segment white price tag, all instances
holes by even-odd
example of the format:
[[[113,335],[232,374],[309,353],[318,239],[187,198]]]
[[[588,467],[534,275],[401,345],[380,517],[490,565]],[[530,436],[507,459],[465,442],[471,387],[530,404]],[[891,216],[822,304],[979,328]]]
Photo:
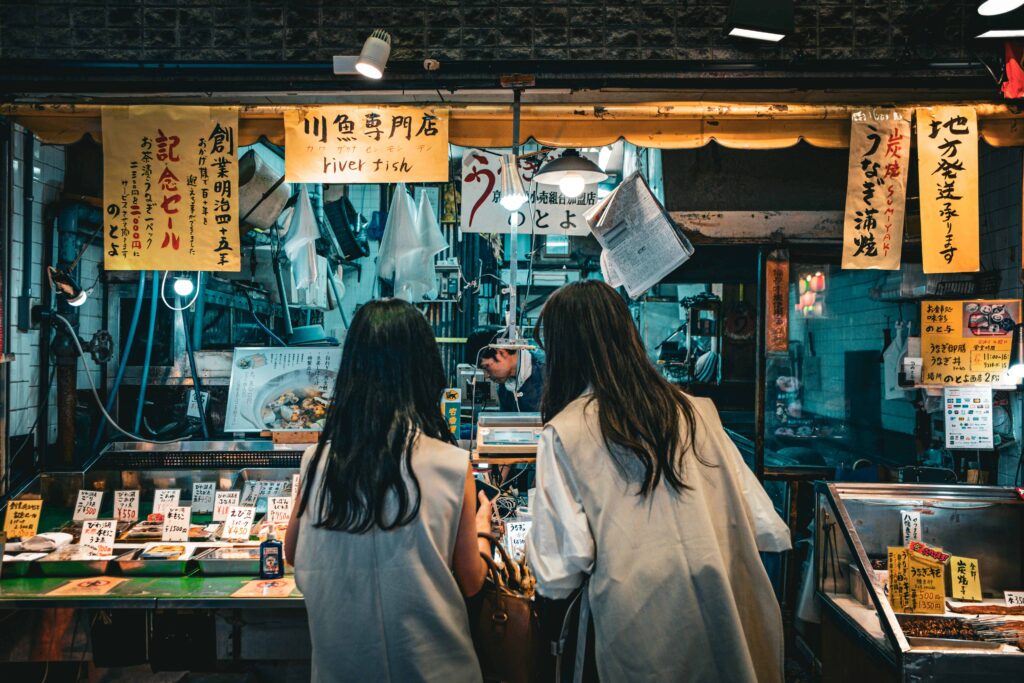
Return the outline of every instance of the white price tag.
[[[115,490],[114,507],[114,516],[117,521],[124,521],[133,522],[137,520],[139,516],[139,510],[140,490]]]
[[[97,519],[99,515],[100,504],[102,499],[102,491],[79,490],[74,510],[73,517],[73,521],[93,520]]]
[[[289,522],[291,516],[293,499],[287,496],[279,497],[268,497],[267,512],[268,522],[271,524],[285,524]]]
[[[260,495],[262,482],[258,481],[246,481],[243,487],[240,500],[240,505],[247,506],[255,506]]]
[[[287,490],[288,485],[288,481],[263,481],[261,486],[259,495],[262,497],[270,497],[283,496]]]
[[[903,544],[904,546],[913,541],[921,541],[921,516],[919,511],[911,510],[900,510],[901,518],[901,529]]]
[[[167,508],[178,507],[180,498],[180,489],[157,489],[154,493],[154,498],[153,513],[166,515]]]
[[[212,521],[223,521],[227,518],[229,510],[234,506],[238,505],[240,501],[240,492],[235,490],[230,491],[216,491]]]
[[[224,523],[224,530],[221,536],[221,540],[238,541],[245,541],[249,540],[255,515],[255,508],[247,506],[233,506],[229,510]]]
[[[113,556],[113,549],[116,533],[116,520],[86,520],[83,525],[80,543],[89,555],[103,557]]]
[[[300,490],[301,482],[301,475],[298,473],[292,475],[291,480],[291,497],[293,501],[293,504]]]
[[[1024,591],[1004,591],[1004,599],[1007,606],[1024,606]]]
[[[187,542],[190,525],[190,508],[186,506],[174,506],[166,509],[162,537],[162,541],[177,542]]]
[[[525,553],[526,540],[532,523],[531,521],[507,521],[505,524],[505,548],[513,559],[520,559]]]
[[[192,502],[192,512],[198,514],[209,514],[213,512],[214,504],[214,497],[216,486],[216,482],[198,482],[193,485]]]

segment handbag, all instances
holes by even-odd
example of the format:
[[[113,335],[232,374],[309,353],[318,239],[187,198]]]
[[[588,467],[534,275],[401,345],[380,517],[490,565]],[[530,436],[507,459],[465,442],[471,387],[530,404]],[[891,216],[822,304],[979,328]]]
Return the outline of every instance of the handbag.
[[[533,679],[540,640],[538,615],[532,598],[519,591],[521,578],[511,569],[513,562],[502,544],[491,534],[479,533],[480,537],[488,539],[492,547],[498,550],[504,566],[499,566],[489,554],[480,553],[487,566],[487,580],[480,594],[478,615],[475,620],[474,634],[484,677],[510,683],[528,683]]]

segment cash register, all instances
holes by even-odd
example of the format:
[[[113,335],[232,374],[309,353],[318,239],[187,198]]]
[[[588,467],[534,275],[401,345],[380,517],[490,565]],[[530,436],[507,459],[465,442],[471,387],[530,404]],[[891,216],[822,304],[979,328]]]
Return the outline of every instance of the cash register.
[[[476,452],[481,457],[514,457],[535,456],[543,425],[540,413],[482,412],[479,417],[476,438]]]

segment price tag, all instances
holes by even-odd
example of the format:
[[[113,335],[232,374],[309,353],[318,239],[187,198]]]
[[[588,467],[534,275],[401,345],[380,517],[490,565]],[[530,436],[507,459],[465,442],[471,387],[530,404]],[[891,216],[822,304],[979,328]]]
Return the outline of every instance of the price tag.
[[[267,514],[269,524],[285,524],[289,522],[291,515],[293,502],[292,498],[286,496],[280,497],[268,497]]]
[[[951,556],[949,563],[951,574],[951,592],[950,597],[960,601],[982,601],[982,596],[978,560],[974,558]]]
[[[944,562],[923,553],[903,547],[889,547],[888,553],[889,590],[888,597],[894,612],[913,614],[945,614],[945,567]],[[942,553],[936,549],[926,549],[933,552]],[[912,543],[912,545],[924,545],[919,543]]]
[[[921,541],[921,517],[919,511],[911,510],[900,510],[901,518],[902,541],[905,546],[912,541]]]
[[[1007,606],[1024,606],[1024,591],[1004,591],[1004,599]]]
[[[263,481],[261,486],[259,495],[262,497],[271,497],[282,496],[286,493],[288,485],[288,481]]]
[[[154,493],[154,498],[153,513],[166,516],[167,509],[178,506],[180,498],[180,489],[157,489]]]
[[[162,541],[179,542],[187,542],[190,525],[190,508],[186,506],[174,506],[166,509],[162,537]]]
[[[193,485],[192,504],[192,512],[198,514],[209,514],[213,512],[214,506],[214,498],[216,487],[216,482],[198,482]]]
[[[224,521],[227,517],[230,508],[239,504],[240,500],[240,491],[216,491],[212,521]]]
[[[297,473],[292,475],[291,480],[291,497],[293,501],[293,504],[300,490],[301,484],[301,474]]]
[[[114,516],[117,521],[124,521],[133,522],[137,520],[139,515],[139,504],[140,494],[139,490],[116,490],[114,500]]]
[[[116,520],[86,520],[83,525],[80,543],[91,556],[108,557],[113,555],[113,549],[116,533]]]
[[[100,505],[103,491],[79,490],[73,514],[73,521],[94,520],[98,518]]]
[[[515,559],[520,559],[525,553],[526,540],[532,523],[531,521],[510,521],[505,523],[505,544],[507,552]]]
[[[43,500],[39,499],[19,499],[8,502],[5,516],[4,531],[9,539],[19,538],[26,539],[35,536],[37,533]]]
[[[221,536],[221,540],[240,541],[245,541],[249,540],[255,515],[255,508],[248,506],[232,506],[228,511],[227,517],[224,522],[224,530]]]

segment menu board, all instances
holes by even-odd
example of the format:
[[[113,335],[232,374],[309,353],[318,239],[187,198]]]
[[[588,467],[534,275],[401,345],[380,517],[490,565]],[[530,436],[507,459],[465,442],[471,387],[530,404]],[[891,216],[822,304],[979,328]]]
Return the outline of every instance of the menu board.
[[[36,535],[38,528],[43,503],[42,499],[16,499],[9,501],[6,510],[4,524],[4,532],[9,539],[20,538],[25,539]]]
[[[945,614],[945,568],[943,562],[927,557],[903,547],[888,547],[889,589],[888,597],[894,612],[913,614]]]
[[[993,427],[992,389],[988,387],[946,387],[944,391],[944,412],[946,447],[950,449],[994,449]]]
[[[921,303],[922,336],[921,340],[923,361],[922,374],[923,383],[927,385],[992,385],[1000,382],[1009,365],[1011,357],[1013,329],[1021,319],[1021,300],[974,300],[970,301],[925,301]]]
[[[334,393],[334,385],[341,359],[341,349],[337,347],[307,348],[258,348],[238,348],[234,350],[224,429],[228,432],[240,432],[296,430],[321,430]]]

